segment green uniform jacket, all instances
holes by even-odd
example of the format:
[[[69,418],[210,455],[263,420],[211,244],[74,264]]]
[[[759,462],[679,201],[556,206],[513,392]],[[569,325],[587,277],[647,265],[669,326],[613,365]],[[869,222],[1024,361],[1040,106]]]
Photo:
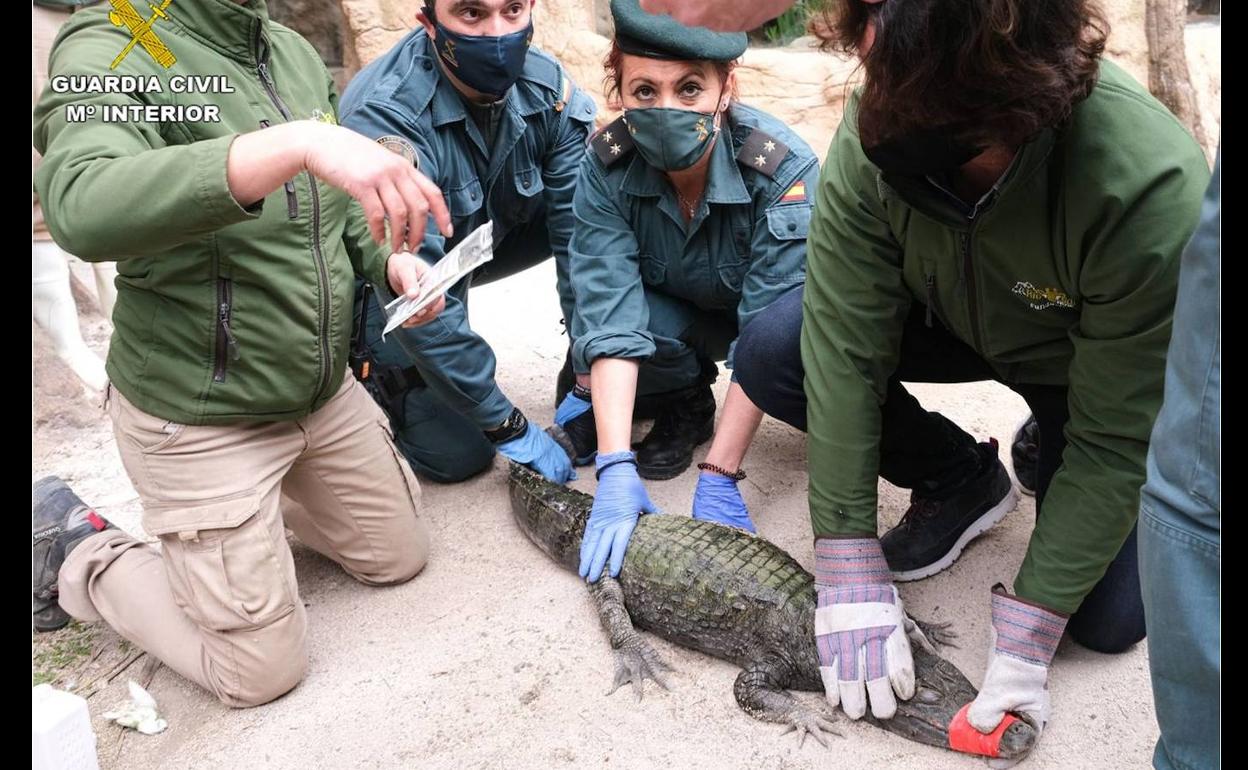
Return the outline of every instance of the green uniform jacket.
[[[297,34],[269,20],[262,0],[243,6],[228,0],[174,0],[151,28],[177,60],[167,69],[137,44],[113,71],[109,65],[131,39],[127,29],[111,24],[104,7],[75,14],[59,34],[50,62],[51,84],[39,102],[34,121],[34,144],[44,157],[35,179],[51,234],[64,249],[88,261],[117,261],[117,295],[107,369],[112,384],[141,410],[178,423],[206,424],[297,419],[319,408],[336,392],[346,371],[355,272],[381,282],[387,253],[370,240],[358,203],[304,172],[261,202],[243,210],[229,193],[226,177],[226,155],[235,136],[272,124],[301,119],[334,120],[337,106],[331,79],[313,48]],[[163,87],[160,93],[55,93],[56,76],[155,76]],[[218,105],[218,122],[108,120],[110,106]],[[233,93],[173,93],[174,77],[224,75]],[[69,122],[73,106],[94,111],[83,120]]]
[[[974,207],[961,206],[929,180],[885,177],[863,154],[856,128],[856,98],[837,132],[819,182],[809,245],[801,347],[808,399],[810,507],[815,535],[875,534],[881,405],[898,360],[904,320],[916,300],[989,362],[1004,383],[1068,385],[1070,416],[1062,465],[1053,478],[1014,589],[1019,596],[1063,612],[1074,612],[1115,556],[1136,519],[1150,429],[1162,401],[1164,370],[1181,251],[1196,223],[1209,172],[1203,153],[1172,115],[1122,70],[1106,61],[1092,95],[1076,106],[1070,123],[1024,145],[995,189]]]

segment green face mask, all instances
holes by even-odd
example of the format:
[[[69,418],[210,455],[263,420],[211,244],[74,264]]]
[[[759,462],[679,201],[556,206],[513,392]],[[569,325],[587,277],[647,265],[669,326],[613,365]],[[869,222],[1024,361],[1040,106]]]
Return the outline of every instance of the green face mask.
[[[697,163],[705,154],[712,143],[712,138],[719,130],[719,113],[709,114],[688,110],[668,108],[637,108],[626,110],[624,118],[636,149],[647,162],[656,168],[665,171],[677,171],[686,169]]]

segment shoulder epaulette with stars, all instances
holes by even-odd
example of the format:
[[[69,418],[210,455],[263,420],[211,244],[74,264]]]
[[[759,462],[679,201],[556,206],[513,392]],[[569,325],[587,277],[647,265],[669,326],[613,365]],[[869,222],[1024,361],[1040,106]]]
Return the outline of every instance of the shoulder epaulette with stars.
[[[594,134],[590,140],[593,150],[601,162],[608,167],[626,156],[632,151],[634,146],[626,124],[622,116]]]
[[[768,177],[772,177],[788,152],[789,148],[786,144],[759,129],[754,129],[747,137],[736,157],[739,163],[756,171]]]

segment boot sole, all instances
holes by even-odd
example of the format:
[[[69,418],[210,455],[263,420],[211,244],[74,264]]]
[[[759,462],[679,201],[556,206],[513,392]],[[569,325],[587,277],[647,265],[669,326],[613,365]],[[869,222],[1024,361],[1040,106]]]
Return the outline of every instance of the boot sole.
[[[949,551],[939,559],[927,565],[912,570],[892,572],[894,582],[912,582],[932,576],[950,567],[960,556],[968,544],[1001,521],[1017,505],[1018,493],[1012,484],[1009,491],[993,508],[987,511],[972,523],[962,534]]]

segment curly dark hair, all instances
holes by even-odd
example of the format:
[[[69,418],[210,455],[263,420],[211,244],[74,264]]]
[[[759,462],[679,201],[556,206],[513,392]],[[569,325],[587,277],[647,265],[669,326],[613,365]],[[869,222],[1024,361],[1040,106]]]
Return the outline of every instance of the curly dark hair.
[[[812,31],[822,40],[824,49],[857,55],[869,23],[874,27],[874,43],[862,59],[865,81],[859,104],[858,127],[864,144],[872,145],[915,131],[944,127],[962,140],[975,145],[1022,143],[1044,128],[1058,126],[1070,117],[1074,105],[1089,95],[1095,85],[1110,26],[1096,0],[889,0],[869,4],[859,0],[834,0],[811,22]]]

